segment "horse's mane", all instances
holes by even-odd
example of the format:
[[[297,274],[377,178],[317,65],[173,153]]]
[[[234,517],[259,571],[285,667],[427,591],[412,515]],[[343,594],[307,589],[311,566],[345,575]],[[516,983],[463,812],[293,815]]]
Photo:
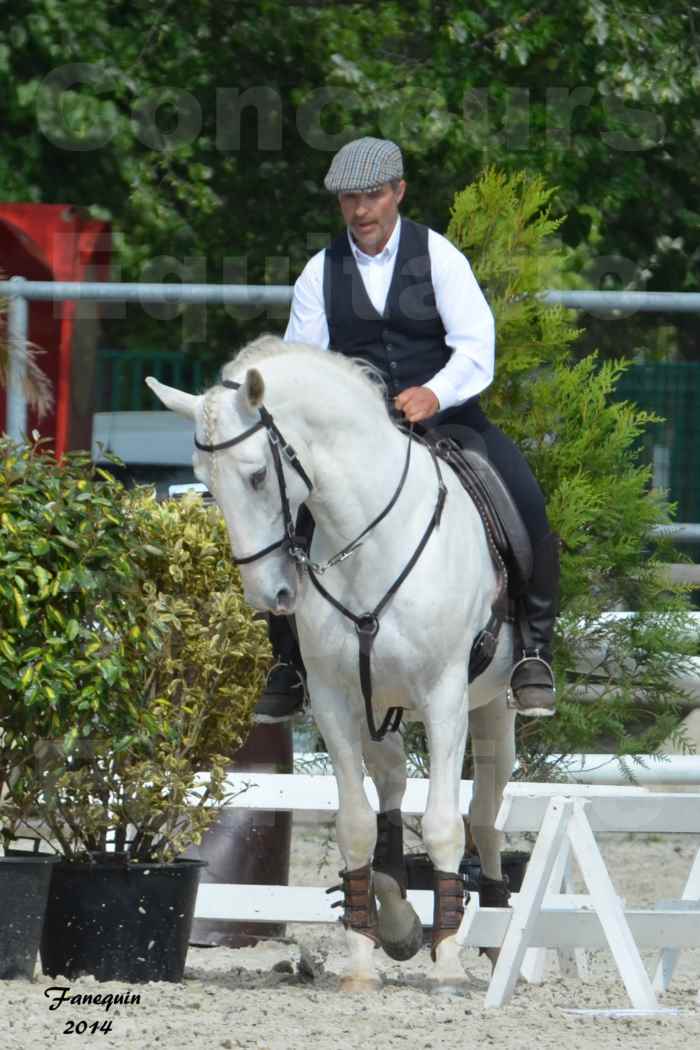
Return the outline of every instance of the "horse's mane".
[[[265,333],[248,344],[222,369],[222,377],[230,380],[243,366],[250,367],[260,365],[266,361],[288,354],[300,355],[314,361],[319,366],[360,383],[367,393],[385,406],[385,384],[379,372],[366,362],[347,357],[341,354],[328,352],[312,345],[283,341],[280,337]]]

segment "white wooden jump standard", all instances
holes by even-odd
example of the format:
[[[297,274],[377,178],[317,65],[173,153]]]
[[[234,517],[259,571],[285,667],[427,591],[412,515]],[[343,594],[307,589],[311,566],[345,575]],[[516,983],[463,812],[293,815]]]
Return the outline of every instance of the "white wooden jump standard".
[[[574,892],[570,858],[571,852],[568,838],[563,842],[553,868],[548,887],[548,893],[558,893],[563,892],[571,896]],[[563,977],[587,977],[589,973],[588,954],[580,945],[572,948],[560,947],[556,950],[559,968]],[[521,974],[529,983],[536,984],[543,983],[548,951],[545,947],[527,949],[521,968]]]
[[[700,908],[700,848],[696,855],[680,901],[675,902],[659,902],[659,908],[665,907],[669,903],[673,903],[677,907],[687,906],[691,911]],[[662,994],[666,992],[672,978],[680,953],[678,948],[665,947],[661,953],[654,979],[653,987],[656,992]]]
[[[691,869],[682,901],[663,902],[656,910],[625,910],[616,893],[592,831],[659,833],[700,833],[700,795],[651,793],[646,788],[515,782],[508,785],[497,823],[505,832],[535,832],[539,833],[520,894],[512,895],[512,909],[479,909],[478,895],[472,895],[458,937],[464,945],[502,948],[487,994],[486,1006],[500,1006],[509,1000],[519,973],[541,979],[544,948],[557,948],[564,963],[581,974],[581,949],[609,947],[631,1000],[634,1011],[615,1010],[614,1014],[661,1012],[639,953],[639,946],[663,949],[655,983],[657,992],[667,989],[680,948],[700,948],[700,850]],[[337,919],[323,888],[308,887],[202,884],[197,898],[196,917],[244,921],[331,922]],[[238,773],[228,776],[233,809],[335,811],[339,802],[334,777]],[[405,815],[421,815],[426,805],[428,781],[421,779],[408,780],[403,807]],[[590,892],[586,895],[556,892],[566,883],[570,850],[577,858]],[[424,924],[432,922],[432,892],[409,890],[409,897]],[[460,793],[461,812],[468,813],[472,790],[471,782],[462,781]],[[376,810],[378,803],[373,783],[367,777],[365,786],[371,803]]]
[[[616,893],[585,813],[586,801],[557,795],[551,799],[519,893],[514,899],[510,920],[504,935],[485,1001],[487,1007],[500,1007],[511,998],[528,947],[539,946],[536,931],[538,919],[545,914],[544,901],[559,856],[568,839],[590,891],[590,904],[600,924],[634,1008],[644,1010],[658,1010],[658,1003],[621,903]],[[464,943],[471,943],[473,936],[469,937],[469,915],[466,915],[467,929],[459,931]],[[507,813],[499,815],[497,826],[503,827],[507,822]],[[564,909],[570,908],[566,896],[562,894]],[[472,924],[476,909],[471,909]]]

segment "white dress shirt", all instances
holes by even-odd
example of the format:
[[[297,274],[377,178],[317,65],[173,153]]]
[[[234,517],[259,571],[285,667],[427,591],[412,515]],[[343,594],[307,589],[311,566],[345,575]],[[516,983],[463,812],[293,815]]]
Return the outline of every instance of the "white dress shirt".
[[[494,323],[493,316],[465,256],[443,236],[429,228],[428,243],[432,279],[437,309],[445,329],[445,342],[453,351],[446,365],[425,384],[437,397],[442,410],[461,404],[483,391],[492,382],[494,369]],[[329,348],[329,332],[323,296],[324,248],[310,259],[295,284],[289,321],[284,340],[318,345],[325,349]],[[370,301],[379,314],[383,314],[394,270],[399,241],[401,221],[400,217],[385,248],[375,256],[367,255],[356,245],[348,231],[350,245]]]

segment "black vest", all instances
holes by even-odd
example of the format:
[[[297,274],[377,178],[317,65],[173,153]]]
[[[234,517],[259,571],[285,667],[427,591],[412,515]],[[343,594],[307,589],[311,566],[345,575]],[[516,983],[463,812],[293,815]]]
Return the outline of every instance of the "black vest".
[[[424,385],[446,364],[452,354],[445,342],[445,330],[436,307],[428,248],[428,227],[402,218],[396,261],[383,316],[375,310],[368,296],[350,245],[348,231],[338,236],[326,251],[324,266],[324,299],[331,349],[353,357],[360,357],[370,362],[384,376],[391,399],[407,387]]]

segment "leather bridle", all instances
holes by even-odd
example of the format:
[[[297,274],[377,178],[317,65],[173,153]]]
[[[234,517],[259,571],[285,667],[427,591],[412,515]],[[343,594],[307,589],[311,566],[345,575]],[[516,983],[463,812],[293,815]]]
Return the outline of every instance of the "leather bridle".
[[[259,408],[260,419],[245,431],[229,440],[215,444],[203,444],[195,437],[195,445],[199,450],[211,453],[226,450],[242,442],[264,428],[269,441],[279,487],[285,530],[285,535],[278,541],[251,555],[233,559],[237,565],[249,564],[281,548],[285,548],[288,555],[307,571],[314,586],[325,599],[355,625],[359,643],[359,672],[370,736],[375,741],[381,741],[388,731],[396,731],[400,726],[403,708],[390,707],[378,729],[375,723],[372,706],[371,653],[380,625],[379,616],[415,566],[434,529],[439,525],[447,493],[436,454],[431,444],[421,441],[410,427],[404,466],[397,488],[386,506],[359,535],[326,563],[320,565],[309,560],[306,538],[296,535],[285,482],[282,459],[283,454],[311,492],[313,486],[294,449],[281,434],[270,412],[262,404]],[[359,548],[368,534],[383,520],[396,503],[407,479],[413,443],[418,440],[428,448],[436,471],[438,486],[438,495],[433,513],[415,550],[399,575],[371,612],[356,614],[347,608],[320,583],[318,576],[347,558]],[[229,380],[222,380],[220,384],[229,389],[238,390],[242,384]]]
[[[266,407],[262,404],[259,408],[260,420],[240,434],[226,441],[215,444],[206,444],[199,442],[195,434],[194,444],[199,450],[212,453],[226,450],[246,440],[263,428],[266,430],[279,487],[285,531],[285,536],[254,554],[239,558],[233,557],[235,564],[240,565],[252,563],[285,546],[289,555],[296,560],[306,555],[304,548],[305,540],[296,535],[283,472],[282,458],[283,454],[308,488],[309,492],[313,491],[313,485],[302,465],[293,447],[287,443]],[[238,390],[242,384],[229,380],[222,380],[220,384],[229,389]]]

